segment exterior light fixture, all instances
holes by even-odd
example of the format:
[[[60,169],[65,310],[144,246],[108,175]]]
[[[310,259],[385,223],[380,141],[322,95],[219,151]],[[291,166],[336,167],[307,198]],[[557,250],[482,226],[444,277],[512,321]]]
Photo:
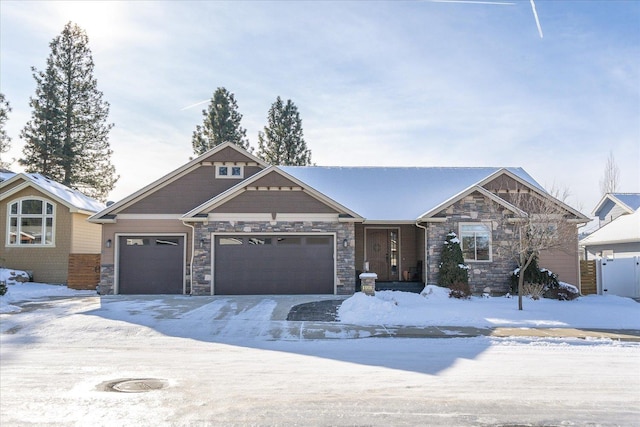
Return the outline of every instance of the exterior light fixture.
[[[349,243],[347,239],[345,238],[343,241],[343,247],[346,248],[349,246]]]
[[[109,239],[105,242],[107,243],[105,244],[107,248],[111,248],[112,244],[112,241],[113,240]]]
[[[204,239],[200,239],[200,248],[203,248],[204,246]]]

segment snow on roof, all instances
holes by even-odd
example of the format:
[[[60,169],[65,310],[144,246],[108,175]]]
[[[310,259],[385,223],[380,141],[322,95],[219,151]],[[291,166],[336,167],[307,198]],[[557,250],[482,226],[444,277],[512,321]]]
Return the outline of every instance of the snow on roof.
[[[638,210],[640,207],[640,193],[612,193],[613,196],[630,208],[634,211]]]
[[[7,180],[12,178],[16,175],[20,175],[44,192],[48,193],[67,203],[71,207],[91,212],[97,212],[104,209],[105,205],[85,195],[62,184],[50,179],[43,175],[36,173],[27,173],[15,174],[10,172],[8,173],[3,173],[2,180]]]
[[[436,207],[502,169],[497,167],[335,167],[309,166],[305,167],[281,166],[282,170],[314,188],[339,203],[348,207],[369,221],[414,221],[426,212]],[[505,168],[512,173],[541,190],[546,191],[521,168]]]
[[[622,215],[586,237],[580,241],[580,245],[585,246],[604,244],[636,242],[640,242],[640,210],[636,210],[633,214],[628,214]]]

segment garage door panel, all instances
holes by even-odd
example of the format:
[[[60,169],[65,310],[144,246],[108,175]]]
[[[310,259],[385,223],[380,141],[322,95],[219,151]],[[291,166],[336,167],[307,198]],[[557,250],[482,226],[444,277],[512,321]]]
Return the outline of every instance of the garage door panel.
[[[215,239],[215,294],[334,294],[334,285],[333,236],[277,236],[220,236]]]
[[[183,294],[184,269],[184,236],[119,236],[119,256],[118,293],[123,294]]]

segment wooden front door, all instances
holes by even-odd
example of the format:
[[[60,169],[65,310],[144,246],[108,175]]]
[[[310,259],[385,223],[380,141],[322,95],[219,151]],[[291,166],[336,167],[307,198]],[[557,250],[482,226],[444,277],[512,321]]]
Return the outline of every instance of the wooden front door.
[[[378,274],[378,281],[399,281],[399,267],[398,263],[399,255],[398,229],[367,229],[366,234],[366,259],[369,263],[369,271]]]

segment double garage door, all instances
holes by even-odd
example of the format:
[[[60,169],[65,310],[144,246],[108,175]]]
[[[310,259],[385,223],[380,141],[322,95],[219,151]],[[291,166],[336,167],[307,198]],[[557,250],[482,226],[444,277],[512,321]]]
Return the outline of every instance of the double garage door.
[[[334,237],[329,235],[225,235],[214,237],[214,294],[219,295],[268,294],[334,294]]]
[[[333,294],[335,273],[334,252],[334,237],[330,235],[217,235],[213,240],[213,262],[214,294],[221,295],[292,294]],[[185,260],[185,236],[145,236],[119,236],[118,241],[119,252],[118,263],[118,294],[184,294]]]

